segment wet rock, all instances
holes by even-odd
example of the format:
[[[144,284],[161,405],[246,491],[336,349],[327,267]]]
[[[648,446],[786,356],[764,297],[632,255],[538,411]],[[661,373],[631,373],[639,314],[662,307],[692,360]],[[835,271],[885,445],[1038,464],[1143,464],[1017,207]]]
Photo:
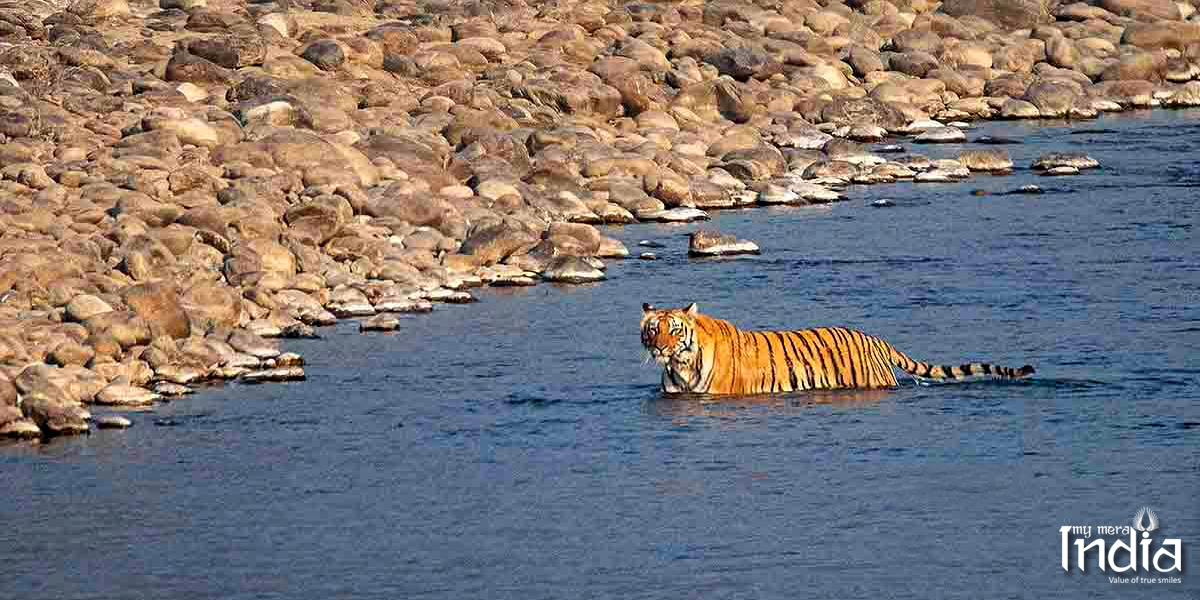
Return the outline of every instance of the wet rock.
[[[422,293],[425,299],[434,302],[439,302],[461,304],[475,302],[476,298],[469,293],[464,291],[445,288],[439,288]]]
[[[953,127],[935,127],[924,130],[914,138],[913,143],[960,143],[966,141],[966,136],[960,129]]]
[[[23,395],[21,407],[23,414],[37,425],[43,436],[74,435],[85,433],[89,430],[88,420],[90,413],[79,405],[64,398],[60,395],[49,394],[43,391],[33,391]]]
[[[153,389],[155,393],[163,397],[176,397],[194,393],[193,389],[187,385],[166,381],[161,381],[156,383]]]
[[[708,213],[700,209],[688,207],[679,207],[669,209],[654,211],[644,211],[639,214],[640,220],[647,221],[672,222],[690,222],[710,219]]]
[[[284,366],[267,369],[250,371],[241,374],[239,380],[245,383],[258,383],[274,381],[293,381],[304,380],[306,376],[303,368],[299,366]]]
[[[1077,169],[1099,168],[1099,162],[1095,159],[1082,152],[1051,152],[1042,155],[1032,163],[1031,168],[1035,170],[1049,170],[1058,167],[1071,167]]]
[[[420,313],[431,312],[433,309],[433,304],[425,300],[394,296],[389,297],[385,296],[379,300],[374,304],[374,308],[377,312],[384,313]]]
[[[1043,175],[1053,176],[1070,175],[1078,174],[1080,170],[1079,168],[1073,166],[1063,165],[1051,167],[1041,170]]]
[[[102,415],[92,419],[99,429],[124,429],[132,426],[132,421],[125,417],[117,415]]]
[[[978,150],[968,150],[960,153],[957,159],[962,165],[972,171],[1004,172],[1013,170],[1013,163],[1007,152],[1002,150],[993,150],[982,149]]]
[[[302,356],[294,352],[285,352],[275,359],[275,366],[279,367],[300,366],[305,366],[305,361]]]
[[[1035,105],[1029,102],[1022,100],[1009,98],[1001,105],[999,116],[1005,119],[1029,119],[1041,117],[1041,113]]]
[[[367,297],[361,290],[347,286],[340,286],[331,293],[330,301],[326,308],[339,318],[357,317],[374,315],[376,311]]]
[[[599,281],[605,279],[605,274],[601,270],[594,267],[581,258],[574,256],[559,256],[552,259],[541,275],[547,281],[563,283],[582,283]]]
[[[758,245],[751,241],[739,239],[735,236],[712,231],[700,230],[689,234],[689,256],[715,256],[741,254],[756,254],[760,252]]]
[[[230,335],[227,342],[234,350],[244,353],[259,359],[267,359],[274,358],[280,355],[278,344],[263,338],[245,329],[236,329]]]
[[[93,401],[97,404],[113,406],[134,407],[151,405],[160,398],[158,394],[144,388],[124,383],[113,383],[104,388],[98,393]]]
[[[35,421],[25,417],[23,412],[15,406],[5,405],[0,405],[0,439],[32,439],[40,437],[42,433]]]
[[[360,322],[360,331],[394,331],[399,329],[401,322],[398,318],[386,315],[376,315]]]

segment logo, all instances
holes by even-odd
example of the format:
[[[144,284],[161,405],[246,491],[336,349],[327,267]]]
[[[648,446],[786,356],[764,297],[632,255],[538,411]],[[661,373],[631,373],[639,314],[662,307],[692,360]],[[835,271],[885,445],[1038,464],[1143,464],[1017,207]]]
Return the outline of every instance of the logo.
[[[1136,512],[1131,526],[1119,526],[1109,525],[1063,526],[1059,528],[1061,539],[1061,565],[1064,571],[1072,570],[1071,559],[1073,555],[1075,568],[1086,573],[1086,560],[1094,550],[1097,567],[1102,571],[1145,573],[1152,575],[1126,578],[1110,577],[1111,583],[1181,583],[1180,577],[1162,577],[1157,574],[1166,573],[1182,574],[1182,540],[1175,538],[1167,538],[1159,542],[1150,534],[1161,526],[1154,510],[1144,507]],[[1102,536],[1119,536],[1114,540],[1107,540]],[[1097,539],[1091,540],[1094,530]]]
[[[1143,507],[1136,515],[1134,519],[1134,527],[1139,531],[1148,532],[1158,528],[1157,516],[1155,515],[1154,511],[1147,507]],[[1149,525],[1144,527],[1142,524],[1143,518],[1147,516],[1149,519]]]

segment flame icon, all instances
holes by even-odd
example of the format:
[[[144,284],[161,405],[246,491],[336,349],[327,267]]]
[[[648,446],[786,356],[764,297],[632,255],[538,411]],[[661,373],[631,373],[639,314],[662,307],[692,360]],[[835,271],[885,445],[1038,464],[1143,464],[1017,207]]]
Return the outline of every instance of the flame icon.
[[[1156,515],[1153,510],[1148,507],[1144,507],[1139,510],[1134,519],[1134,527],[1139,531],[1144,531],[1148,532],[1158,528],[1158,520]],[[1145,517],[1148,517],[1149,521],[1148,526],[1143,526],[1142,522]]]

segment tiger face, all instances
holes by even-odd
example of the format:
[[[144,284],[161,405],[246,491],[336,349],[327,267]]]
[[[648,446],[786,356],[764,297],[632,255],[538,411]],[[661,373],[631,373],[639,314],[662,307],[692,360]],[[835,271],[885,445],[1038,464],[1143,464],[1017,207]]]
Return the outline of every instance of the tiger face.
[[[695,335],[695,317],[698,313],[696,304],[692,303],[685,308],[676,308],[656,309],[648,304],[643,304],[643,316],[641,322],[641,339],[643,345],[653,359],[664,366],[669,363],[688,364],[694,361],[698,347]]]

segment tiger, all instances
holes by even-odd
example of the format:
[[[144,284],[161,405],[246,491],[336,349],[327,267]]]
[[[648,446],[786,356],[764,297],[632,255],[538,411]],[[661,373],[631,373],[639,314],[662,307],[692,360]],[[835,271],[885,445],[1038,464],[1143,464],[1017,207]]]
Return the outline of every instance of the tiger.
[[[897,367],[917,378],[946,381],[978,376],[1011,379],[1027,377],[1036,371],[1028,364],[1018,369],[976,362],[953,366],[933,365],[912,359],[882,338],[844,327],[823,327],[785,331],[740,329],[728,321],[700,313],[695,302],[684,308],[657,308],[645,303],[641,320],[641,341],[651,358],[663,366],[662,389],[665,393],[730,394],[753,394],[823,389],[885,388],[898,386],[892,367]]]

